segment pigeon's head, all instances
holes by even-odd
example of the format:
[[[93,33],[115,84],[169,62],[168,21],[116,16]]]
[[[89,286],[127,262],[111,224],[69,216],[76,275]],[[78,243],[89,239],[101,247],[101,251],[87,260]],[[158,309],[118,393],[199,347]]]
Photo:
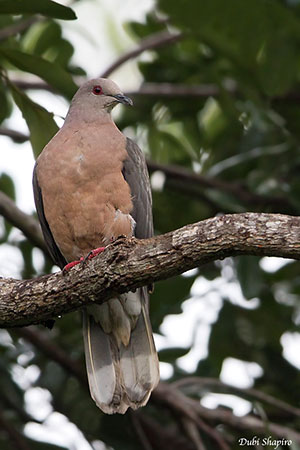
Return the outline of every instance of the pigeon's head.
[[[97,78],[85,82],[77,91],[72,100],[69,114],[75,114],[83,117],[81,118],[93,117],[96,119],[100,116],[104,116],[110,113],[113,108],[119,103],[132,106],[133,104],[131,99],[123,94],[117,84],[111,80],[103,78]]]

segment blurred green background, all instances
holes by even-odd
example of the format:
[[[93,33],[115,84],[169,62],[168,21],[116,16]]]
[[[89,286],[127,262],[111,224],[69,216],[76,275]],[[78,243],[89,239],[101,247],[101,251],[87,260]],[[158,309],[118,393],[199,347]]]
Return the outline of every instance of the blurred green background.
[[[246,410],[264,423],[264,430],[245,428],[237,410],[231,408],[224,397],[216,397],[216,407],[225,409],[238,422],[230,424],[218,419],[206,420],[208,427],[221,436],[221,443],[204,428],[199,431],[200,442],[188,432],[180,416],[154,398],[138,415],[104,417],[91,400],[85,386],[80,316],[75,313],[58,320],[52,332],[41,327],[0,332],[0,449],[9,449],[110,448],[117,449],[194,449],[239,448],[238,437],[275,436],[269,425],[271,421],[295,431],[300,430],[300,334],[300,271],[298,262],[242,256],[209,264],[184,276],[157,283],[151,302],[151,316],[154,331],[159,335],[176,323],[177,345],[159,345],[164,377],[171,383],[187,377],[200,377],[197,382],[190,380],[181,391],[208,406],[209,393],[230,393],[248,401]],[[134,108],[123,110],[116,115],[119,128],[135,139],[146,154],[153,183],[153,207],[155,231],[160,234],[221,213],[237,213],[247,211],[300,214],[300,1],[296,0],[189,0],[157,0],[143,20],[124,24],[126,32],[139,46],[149,48],[138,55],[138,68],[141,85],[126,92],[134,99]],[[0,134],[10,136],[16,147],[29,137],[35,157],[58,129],[52,109],[47,110],[36,100],[38,92],[51,91],[69,101],[80,83],[85,80],[86,72],[73,58],[74,44],[64,31],[67,23],[69,31],[77,20],[71,6],[75,9],[85,0],[79,0],[66,7],[49,0],[0,0]],[[49,435],[44,434],[44,443],[36,441],[28,432],[29,426],[45,424],[53,412],[66,416],[83,434],[86,447],[49,444]],[[5,219],[0,222],[0,245],[19,248],[22,255],[22,277],[29,278],[52,271],[52,262],[44,255],[37,266],[34,261],[35,246],[25,238],[15,239],[13,226]],[[217,383],[218,377],[239,387],[243,385],[232,363],[224,379],[224,364],[234,360],[241,362],[239,367],[256,367],[255,375],[248,374],[248,386],[289,404],[286,408],[266,402],[252,392],[234,391]],[[15,200],[15,180],[1,169],[7,151],[4,144],[1,149],[0,172],[0,190]],[[27,123],[28,133],[19,134],[10,117],[18,107]],[[44,395],[49,409],[39,415],[41,404],[34,405],[29,389]],[[111,14],[111,38],[122,51],[121,38],[113,25],[114,14]],[[180,316],[186,299],[189,309],[195,312],[196,321]],[[94,0],[87,4],[101,14],[103,2]],[[71,366],[58,361],[58,349],[66,355]],[[293,449],[300,448],[295,440]],[[168,40],[168,33],[176,37]]]

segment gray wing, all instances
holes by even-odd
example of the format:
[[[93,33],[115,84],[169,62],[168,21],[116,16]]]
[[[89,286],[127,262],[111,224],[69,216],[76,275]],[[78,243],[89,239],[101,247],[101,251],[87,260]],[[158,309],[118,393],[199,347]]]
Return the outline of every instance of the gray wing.
[[[37,167],[37,162],[34,167],[33,176],[33,186],[34,198],[37,212],[38,216],[41,226],[47,248],[54,262],[62,269],[67,263],[56,244],[45,216],[43,204],[42,192],[40,187],[38,183],[38,180],[36,171]]]
[[[145,158],[142,152],[136,143],[127,137],[126,148],[129,157],[124,161],[122,173],[131,190],[133,205],[133,210],[131,214],[136,222],[135,235],[139,239],[151,237],[154,235],[153,229],[152,204],[151,186]]]

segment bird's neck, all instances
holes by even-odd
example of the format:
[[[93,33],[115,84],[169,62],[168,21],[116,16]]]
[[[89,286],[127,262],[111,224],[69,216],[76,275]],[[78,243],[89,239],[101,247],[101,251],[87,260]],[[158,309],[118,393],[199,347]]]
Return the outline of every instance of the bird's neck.
[[[103,109],[85,108],[77,107],[80,105],[71,104],[70,108],[66,117],[65,122],[66,125],[74,125],[77,123],[83,123],[90,124],[95,123],[100,124],[106,124],[114,122],[110,113],[107,109]]]

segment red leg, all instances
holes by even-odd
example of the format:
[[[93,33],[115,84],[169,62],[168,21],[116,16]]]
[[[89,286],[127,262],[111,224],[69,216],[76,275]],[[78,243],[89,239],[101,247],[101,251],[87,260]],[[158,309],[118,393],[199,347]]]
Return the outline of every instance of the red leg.
[[[64,272],[62,273],[64,273],[68,272],[71,268],[79,264],[84,261],[84,258],[80,258],[80,260],[76,260],[69,263],[65,265],[62,271]]]
[[[91,259],[93,258],[104,251],[106,247],[101,247],[91,250],[85,259]]]
[[[81,263],[83,263],[93,258],[104,251],[106,247],[100,247],[90,251],[86,257],[82,257],[78,260],[73,261],[69,263],[64,266],[63,271],[64,274],[70,270],[73,267]]]

